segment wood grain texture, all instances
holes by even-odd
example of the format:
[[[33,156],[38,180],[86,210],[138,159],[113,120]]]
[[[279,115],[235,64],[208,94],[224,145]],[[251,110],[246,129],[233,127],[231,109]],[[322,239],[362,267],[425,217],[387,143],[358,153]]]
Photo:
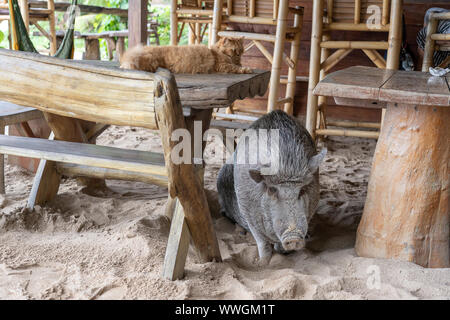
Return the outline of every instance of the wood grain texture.
[[[14,104],[3,101],[0,101],[0,125],[5,126],[24,122],[35,119],[39,119],[43,117],[42,112],[36,109],[32,108],[19,106]]]
[[[358,255],[366,257],[389,258],[411,261],[424,267],[441,268],[449,268],[449,208],[450,173],[449,169],[450,147],[450,108],[402,105],[396,106],[390,105],[387,110],[375,153],[368,188],[368,193],[361,222],[358,229],[355,249]]]
[[[156,128],[154,112],[153,83],[154,84],[153,74],[139,71],[123,70],[116,67],[71,61],[22,52],[16,52],[0,49],[0,63],[2,67],[0,71],[0,80],[9,86],[0,86],[0,95],[3,100],[25,106],[32,107],[59,115],[108,124],[139,126],[154,129]],[[25,87],[27,94],[17,94],[23,91]]]
[[[175,164],[171,159],[172,148],[179,142],[171,141],[171,135],[174,130],[186,128],[185,119],[183,115],[179,97],[176,87],[175,78],[168,71],[166,74],[160,73],[158,76],[158,82],[155,89],[157,119],[161,136],[169,179],[169,193],[172,198],[178,197],[179,201],[181,202],[189,229],[201,261],[221,261],[221,257],[219,248],[213,225],[207,200],[202,185],[197,176],[193,164]]]

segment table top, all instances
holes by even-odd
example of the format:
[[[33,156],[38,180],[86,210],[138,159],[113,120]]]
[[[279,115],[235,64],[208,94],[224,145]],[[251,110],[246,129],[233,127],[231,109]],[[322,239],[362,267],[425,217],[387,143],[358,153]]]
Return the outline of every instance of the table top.
[[[450,106],[450,90],[448,86],[450,82],[450,74],[445,77],[437,77],[431,76],[428,72],[406,71],[380,69],[373,67],[355,66],[329,74],[318,84],[314,90],[314,95],[329,96],[344,98],[381,101],[399,103],[409,105]]]
[[[262,96],[266,93],[270,79],[270,71],[260,70],[253,70],[253,74],[225,74],[221,73],[205,74],[175,74],[175,78],[177,83],[182,106],[197,109],[206,109],[228,107],[235,101],[253,97],[257,95]],[[112,68],[118,68],[119,63],[115,61],[81,60],[76,62]]]

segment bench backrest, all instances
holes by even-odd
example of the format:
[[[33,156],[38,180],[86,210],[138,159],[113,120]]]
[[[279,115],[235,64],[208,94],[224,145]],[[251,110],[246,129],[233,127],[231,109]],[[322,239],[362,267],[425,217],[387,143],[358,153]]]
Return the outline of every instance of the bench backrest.
[[[80,61],[66,60],[23,52],[0,49],[0,99],[23,106],[33,107],[49,113],[106,124],[135,126],[156,129],[155,108],[155,85],[159,75],[140,71],[119,69],[101,61]]]

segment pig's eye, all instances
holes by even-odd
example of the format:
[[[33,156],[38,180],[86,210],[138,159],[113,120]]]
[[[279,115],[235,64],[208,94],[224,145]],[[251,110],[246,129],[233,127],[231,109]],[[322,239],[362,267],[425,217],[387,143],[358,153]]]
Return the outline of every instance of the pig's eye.
[[[272,196],[276,195],[277,193],[277,189],[274,187],[269,187],[268,190],[268,194]]]
[[[301,189],[299,193],[298,199],[299,198],[300,200],[301,197],[305,195],[305,189]]]

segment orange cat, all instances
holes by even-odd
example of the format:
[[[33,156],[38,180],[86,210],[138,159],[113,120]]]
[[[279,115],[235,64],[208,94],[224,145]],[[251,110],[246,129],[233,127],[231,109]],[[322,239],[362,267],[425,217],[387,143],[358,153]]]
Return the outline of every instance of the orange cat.
[[[175,46],[137,46],[127,51],[121,59],[121,68],[130,69],[136,69],[151,72],[155,72],[158,67],[167,69],[174,73],[189,73],[193,74],[204,73],[252,73],[251,69],[246,67],[242,67],[240,63],[240,58],[244,51],[241,39],[222,38],[210,49],[203,45]]]

